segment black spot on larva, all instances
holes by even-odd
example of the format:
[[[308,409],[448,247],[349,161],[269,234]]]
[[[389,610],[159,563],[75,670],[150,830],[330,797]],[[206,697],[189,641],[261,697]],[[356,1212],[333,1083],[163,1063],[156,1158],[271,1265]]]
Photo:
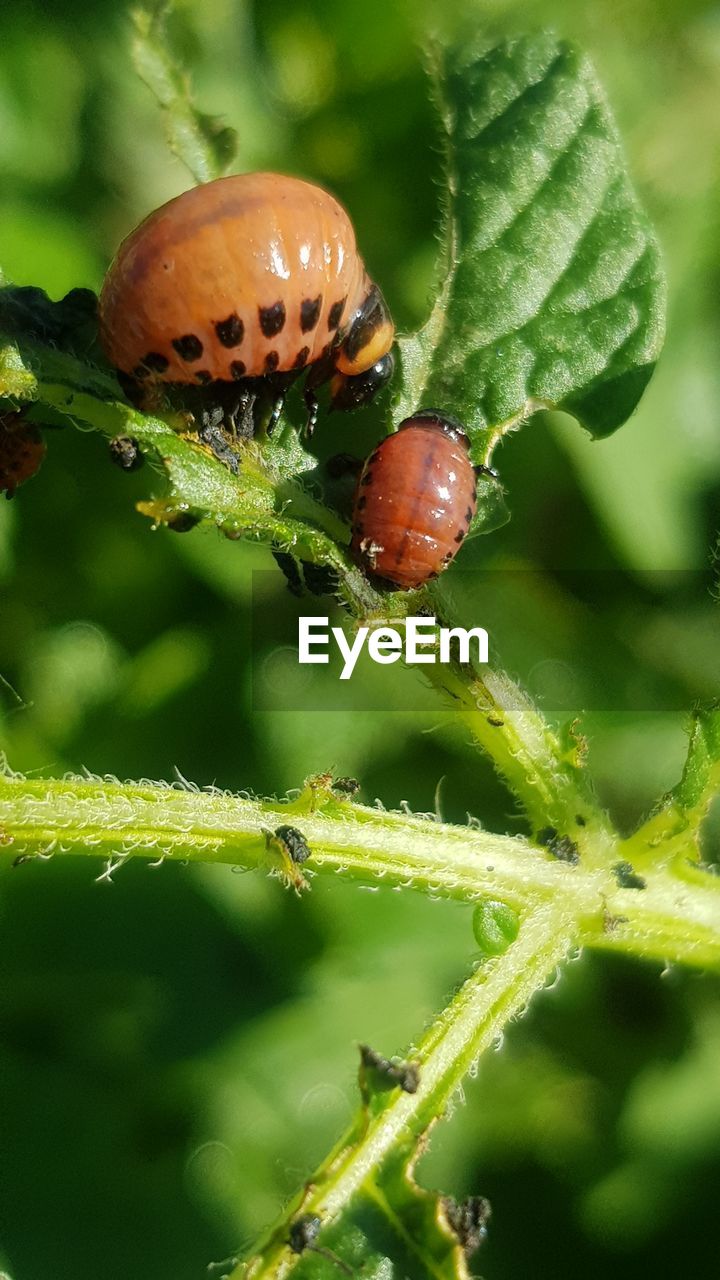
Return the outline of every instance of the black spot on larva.
[[[207,370],[200,370],[195,373],[196,380],[203,385],[206,385],[213,381],[212,374]]]
[[[313,300],[308,299],[302,300],[300,311],[300,322],[302,332],[308,332],[315,328],[319,319],[322,302],[322,293]]]
[[[133,376],[138,380],[143,380],[148,378],[150,372],[144,364],[138,364],[133,371]]]
[[[163,373],[167,370],[169,363],[168,358],[162,354],[157,352],[149,352],[143,357],[142,364],[150,371],[159,373]]]
[[[269,337],[277,335],[284,327],[286,316],[285,306],[282,301],[278,301],[269,307],[259,307],[258,310],[260,327],[264,336]]]
[[[293,365],[293,368],[303,368],[307,362],[310,350],[308,346],[305,346],[298,352]]]
[[[363,495],[358,498],[356,505],[356,510],[363,510],[367,503],[367,495]]]
[[[372,472],[368,469],[363,476],[360,482],[362,486],[366,486],[372,482]]]
[[[234,380],[240,380],[246,375],[246,366],[244,362],[239,360],[231,361],[230,370],[231,375]]]
[[[466,535],[466,531],[462,528],[458,530],[454,540],[459,545],[464,539]]]
[[[465,519],[468,526],[469,526],[472,520],[473,516],[473,509],[470,505],[466,512]]]
[[[337,330],[346,304],[347,298],[343,298],[331,306],[328,316],[328,329],[330,332]]]
[[[267,373],[271,373],[277,370],[279,363],[279,357],[278,352],[273,350],[268,353],[265,358],[265,370]]]
[[[187,334],[172,340],[172,346],[182,359],[189,362],[195,361],[201,357],[203,353],[203,345],[200,339],[194,334]]]
[[[244,325],[242,320],[236,313],[232,313],[228,318],[215,324],[215,330],[220,343],[227,348],[232,348],[241,344],[244,336]]]

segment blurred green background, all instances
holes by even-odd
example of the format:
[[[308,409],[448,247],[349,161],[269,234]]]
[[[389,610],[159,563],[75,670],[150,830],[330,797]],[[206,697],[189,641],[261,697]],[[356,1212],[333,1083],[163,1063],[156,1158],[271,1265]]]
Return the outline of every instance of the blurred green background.
[[[204,109],[223,115],[241,134],[237,168],[287,170],[327,184],[351,210],[364,255],[402,327],[420,322],[432,276],[441,177],[438,141],[418,49],[423,31],[506,33],[544,23],[581,42],[594,57],[625,137],[633,174],[665,246],[671,294],[667,353],[637,415],[614,439],[595,445],[568,419],[538,418],[497,455],[514,519],[503,530],[468,544],[446,581],[462,612],[482,622],[471,568],[534,569],[533,590],[509,602],[493,630],[550,714],[595,707],[584,720],[601,797],[627,829],[677,777],[684,751],[682,707],[719,690],[718,610],[707,583],[720,515],[719,327],[720,7],[692,0],[566,2],[366,0],[362,6],[319,0],[181,3],[173,29]],[[2,886],[0,1265],[15,1280],[202,1280],[208,1262],[250,1245],[337,1137],[355,1105],[356,1042],[393,1054],[413,1040],[466,972],[474,947],[469,909],[319,880],[301,902],[257,875],[130,863],[111,884],[94,882],[102,867],[83,857],[4,870]],[[274,568],[268,552],[224,541],[212,531],[154,532],[133,505],[162,484],[149,468],[128,478],[111,467],[101,438],[68,430],[53,433],[40,477],[0,507],[0,741],[15,769],[59,775],[66,769],[192,781],[280,794],[317,769],[358,776],[365,800],[432,810],[462,822],[468,810],[496,831],[524,829],[512,799],[411,674],[405,674],[409,711],[362,710],[383,695],[369,685],[357,708],[332,709],[326,672],[303,694],[304,710],[253,710],[250,621],[253,570]],[[584,955],[467,1084],[465,1109],[437,1131],[419,1178],[456,1195],[483,1192],[495,1206],[489,1241],[476,1265],[489,1280],[717,1273],[714,1227],[720,1180],[720,1006],[717,982],[705,977]],[[12,281],[43,286],[55,298],[76,285],[97,288],[118,240],[149,210],[189,185],[189,175],[168,155],[156,106],[130,68],[128,11],[110,0],[4,0],[0,57],[0,265]],[[318,432],[320,449],[363,448],[378,428],[371,415]],[[281,618],[298,611],[278,572],[262,600]],[[588,601],[600,608],[607,645],[596,642]],[[652,677],[627,699],[628,672]],[[705,857],[717,856],[717,822],[709,827]]]

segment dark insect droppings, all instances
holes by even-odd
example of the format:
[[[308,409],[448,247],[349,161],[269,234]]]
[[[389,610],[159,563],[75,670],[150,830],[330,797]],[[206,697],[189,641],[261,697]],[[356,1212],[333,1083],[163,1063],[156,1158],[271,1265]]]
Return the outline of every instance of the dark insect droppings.
[[[342,777],[336,779],[332,784],[332,789],[345,795],[352,796],[356,795],[361,789],[360,784],[356,779],[348,777]]]
[[[131,471],[138,469],[143,464],[143,456],[140,451],[138,441],[133,437],[126,435],[118,435],[109,442],[109,451],[112,459],[122,470]]]
[[[451,1198],[445,1198],[443,1204],[447,1220],[467,1257],[472,1256],[487,1238],[487,1224],[491,1216],[491,1205],[485,1197],[471,1196],[461,1203]]]
[[[278,566],[284,575],[291,594],[299,598],[303,596],[303,586],[302,579],[296,560],[290,555],[280,551],[274,550],[272,554]]]
[[[575,842],[569,837],[565,835],[560,835],[556,828],[548,826],[538,831],[536,835],[537,842],[547,848],[554,857],[560,861],[575,865],[579,862],[579,851]]]
[[[229,349],[240,345],[243,340],[244,334],[244,326],[243,322],[237,314],[233,313],[226,320],[216,323],[215,328],[217,336],[221,344]]]
[[[322,302],[322,293],[313,300],[307,299],[302,301],[300,311],[300,320],[302,332],[308,332],[315,328],[319,319]]]
[[[285,307],[283,301],[278,301],[268,308],[258,307],[260,327],[265,337],[271,337],[277,335],[283,328],[285,323],[286,315]]]
[[[646,879],[636,873],[631,863],[624,861],[619,861],[613,865],[612,869],[619,887],[626,889],[644,889],[646,886]]]
[[[319,1235],[321,1224],[320,1218],[312,1214],[303,1214],[291,1224],[288,1240],[292,1252],[299,1255],[312,1246]]]
[[[399,1086],[403,1092],[410,1094],[416,1093],[420,1083],[420,1067],[416,1062],[394,1062],[384,1057],[367,1045],[361,1043],[359,1047],[360,1052],[362,1068],[373,1073],[373,1084],[375,1088],[391,1088]]]
[[[199,338],[193,334],[187,334],[172,340],[172,346],[182,359],[189,362],[199,359],[203,353],[203,345]]]
[[[189,512],[182,512],[167,521],[167,528],[176,533],[183,533],[188,532],[195,528],[200,522],[200,518]]]

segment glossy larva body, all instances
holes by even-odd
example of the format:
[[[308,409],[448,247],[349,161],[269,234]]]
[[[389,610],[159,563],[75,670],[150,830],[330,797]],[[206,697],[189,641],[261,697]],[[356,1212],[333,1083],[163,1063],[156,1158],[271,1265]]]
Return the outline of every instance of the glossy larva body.
[[[467,438],[457,422],[434,410],[418,411],[378,445],[363,466],[355,496],[351,548],[355,559],[372,575],[403,589],[418,588],[442,572],[456,555],[471,525],[476,509],[476,473],[469,455]]]
[[[150,215],[122,244],[106,276],[100,298],[100,336],[109,359],[125,377],[144,387],[162,384],[201,386],[275,378],[279,389],[308,367],[308,390],[332,378],[335,407],[350,408],[370,397],[391,373],[394,328],[379,290],[370,280],[357,249],[352,223],[342,206],[324,190],[301,180],[268,172],[225,177],[183,193]]]

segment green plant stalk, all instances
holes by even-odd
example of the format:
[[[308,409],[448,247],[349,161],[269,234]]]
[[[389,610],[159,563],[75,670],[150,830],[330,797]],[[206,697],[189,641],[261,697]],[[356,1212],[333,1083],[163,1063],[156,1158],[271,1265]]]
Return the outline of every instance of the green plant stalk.
[[[343,522],[298,482],[287,479],[276,485],[253,450],[246,450],[239,475],[235,476],[205,449],[174,429],[170,422],[139,413],[128,406],[61,383],[33,379],[32,396],[72,419],[79,419],[110,437],[126,431],[159,456],[172,487],[169,498],[142,504],[142,510],[161,522],[189,509],[233,537],[240,535],[292,552],[297,557],[336,571],[338,596],[356,620],[373,625],[397,622],[426,604],[435,610],[440,625],[449,625],[433,592],[379,594],[351,559],[346,546],[348,532]],[[423,674],[453,702],[458,715],[523,804],[535,831],[551,826],[572,837],[590,860],[602,862],[610,835],[606,821],[598,809],[581,766],[581,742],[573,741],[565,749],[522,690],[501,671],[465,667],[457,663],[423,668]]]
[[[503,955],[476,970],[409,1056],[420,1068],[420,1086],[415,1094],[394,1090],[392,1103],[351,1129],[313,1175],[305,1190],[256,1257],[239,1265],[231,1272],[231,1279],[281,1280],[299,1260],[287,1245],[287,1224],[298,1211],[318,1215],[324,1223],[331,1221],[365,1182],[376,1180],[399,1143],[404,1148],[415,1145],[437,1117],[441,1115],[480,1055],[498,1041],[509,1021],[523,1011],[530,999],[555,971],[573,946],[573,920],[559,904],[544,904],[523,923],[518,939]]]
[[[131,46],[134,66],[139,76],[154,95],[163,113],[167,139],[170,150],[185,164],[197,183],[208,182],[222,175],[237,150],[237,133],[219,120],[200,111],[193,105],[189,80],[169,51],[166,21],[172,8],[172,3],[156,4],[148,8],[138,7],[130,12],[135,31]]]
[[[329,567],[337,573],[339,598],[355,615],[363,614],[380,600],[342,544],[346,541],[346,526],[330,509],[314,498],[301,484],[287,479],[276,485],[249,451],[244,458],[241,472],[236,476],[214,458],[206,447],[178,433],[168,421],[142,414],[121,403],[103,399],[60,383],[36,382],[34,398],[74,420],[88,424],[109,437],[128,432],[160,457],[172,489],[168,498],[141,504],[141,510],[161,523],[187,510],[214,524],[230,537],[241,536],[289,551],[298,558]]]
[[[525,809],[535,832],[548,827],[572,838],[587,863],[598,866],[606,865],[614,837],[609,822],[596,803],[582,763],[584,745],[579,738],[570,741],[566,747],[540,715],[531,700],[503,671],[486,667],[481,674],[455,664],[436,664],[425,671],[434,687],[451,699],[458,718],[467,726],[476,742],[489,756]]]
[[[130,857],[239,865],[287,876],[292,870],[267,843],[266,833],[286,823],[299,826],[312,852],[305,869],[311,874],[339,874],[368,886],[392,885],[469,902],[488,897],[502,900],[524,914],[538,905],[562,904],[563,911],[574,919],[575,943],[698,966],[720,966],[720,880],[681,859],[676,866],[649,871],[645,890],[620,888],[609,866],[567,865],[523,839],[440,823],[420,816],[381,811],[336,798],[322,779],[313,781],[291,802],[264,801],[223,793],[78,778],[49,781],[0,774],[0,848],[8,859],[83,854],[108,859],[110,867]]]
[[[335,513],[313,497],[298,479],[273,475],[258,448],[245,448],[239,473],[235,476],[202,446],[187,437],[187,424],[181,417],[168,421],[143,414],[107,397],[115,388],[112,379],[65,356],[56,371],[57,355],[43,351],[43,377],[35,377],[9,348],[3,375],[5,393],[39,401],[71,419],[78,419],[109,436],[128,432],[159,458],[170,483],[169,497],[141,504],[141,509],[160,523],[188,510],[234,537],[245,536],[335,571],[338,597],[356,621],[372,626],[398,622],[428,607],[444,626],[442,598],[433,587],[410,593],[379,593],[349,556],[347,526]],[[582,762],[584,743],[571,733],[565,745],[541,717],[527,695],[501,670],[466,666],[458,662],[422,667],[423,674],[452,702],[459,720],[464,723],[523,805],[534,832],[550,828],[574,841],[588,864],[604,866],[614,836],[595,801]],[[69,369],[68,382],[51,380],[53,371],[59,373],[63,360]]]

